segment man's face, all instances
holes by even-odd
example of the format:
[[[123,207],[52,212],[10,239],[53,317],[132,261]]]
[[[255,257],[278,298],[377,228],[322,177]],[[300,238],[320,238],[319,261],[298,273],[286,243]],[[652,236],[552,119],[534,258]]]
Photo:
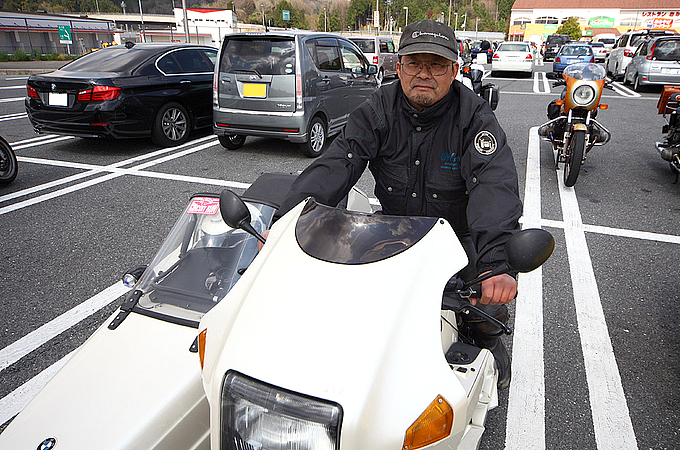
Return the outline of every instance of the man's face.
[[[440,56],[432,54],[420,53],[422,54],[405,55],[397,65],[397,71],[403,90],[411,105],[418,110],[422,110],[433,105],[444,97],[448,92],[457,74],[458,64]],[[434,75],[432,71],[438,72],[445,68],[445,73]],[[421,64],[423,64],[421,71],[412,75]],[[434,64],[436,69],[431,68],[428,64]]]

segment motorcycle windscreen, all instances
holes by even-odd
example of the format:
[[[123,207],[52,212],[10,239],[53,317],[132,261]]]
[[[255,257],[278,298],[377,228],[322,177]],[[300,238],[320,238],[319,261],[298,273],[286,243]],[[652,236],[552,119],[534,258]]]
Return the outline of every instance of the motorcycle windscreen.
[[[436,223],[437,219],[429,217],[412,217],[357,213],[321,205],[310,199],[303,210],[296,225],[296,238],[301,249],[310,256],[328,262],[353,265],[376,262],[401,253],[424,237]]]
[[[226,295],[258,253],[257,239],[242,230],[231,228],[224,222],[219,211],[219,198],[215,196],[200,195],[194,196],[141,279],[136,289],[143,292],[138,304],[139,308],[151,310],[155,313],[192,321],[196,321]],[[269,227],[275,210],[272,206],[246,202],[252,218],[251,224],[260,234]]]

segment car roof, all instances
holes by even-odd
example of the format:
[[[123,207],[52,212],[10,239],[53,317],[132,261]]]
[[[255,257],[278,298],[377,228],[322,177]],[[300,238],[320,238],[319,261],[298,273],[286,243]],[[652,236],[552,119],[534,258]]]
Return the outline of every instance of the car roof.
[[[259,38],[264,37],[290,37],[301,36],[324,37],[347,39],[347,38],[336,34],[294,29],[296,30],[281,30],[261,32],[246,32],[232,33],[225,36],[227,39],[235,37],[239,38],[248,37],[255,37]]]

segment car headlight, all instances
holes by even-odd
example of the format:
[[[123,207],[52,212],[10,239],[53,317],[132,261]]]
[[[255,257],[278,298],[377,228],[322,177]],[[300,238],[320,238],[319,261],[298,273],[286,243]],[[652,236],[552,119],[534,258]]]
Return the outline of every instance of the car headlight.
[[[591,86],[583,85],[576,88],[573,93],[572,96],[575,104],[581,106],[591,103],[595,95],[595,90]]]
[[[294,448],[301,450],[337,450],[339,446],[339,435],[342,418],[342,409],[340,405],[288,391],[256,380],[230,370],[225,377],[222,387],[221,410],[221,450],[282,450]]]

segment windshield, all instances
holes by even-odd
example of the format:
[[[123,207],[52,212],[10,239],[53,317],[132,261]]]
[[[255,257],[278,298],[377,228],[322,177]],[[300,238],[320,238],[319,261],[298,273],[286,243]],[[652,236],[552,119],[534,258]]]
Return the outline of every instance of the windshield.
[[[576,79],[590,81],[598,81],[604,79],[606,76],[606,70],[601,65],[589,63],[581,63],[577,64],[571,64],[564,69],[564,75]]]
[[[592,55],[592,48],[589,46],[571,46],[565,45],[560,49],[559,54],[562,56],[583,56]]]
[[[500,46],[497,50],[497,52],[511,51],[520,52],[529,52],[530,50],[528,44],[522,43],[504,43],[500,45]]]
[[[351,212],[318,204],[312,200],[309,200],[300,216],[296,225],[296,238],[302,250],[310,256],[329,262],[343,264],[361,264],[379,261],[400,253],[416,243],[429,232],[436,222],[437,218],[378,215]]]
[[[135,288],[143,293],[138,304],[139,308],[175,318],[198,322],[203,314],[219,302],[234,285],[258,253],[257,239],[239,229],[233,229],[224,223],[219,210],[219,197],[211,195],[194,196]],[[246,202],[252,218],[251,224],[260,233],[269,227],[275,210],[272,206]]]
[[[365,53],[376,53],[375,48],[375,41],[372,39],[350,39]]]
[[[266,37],[260,38],[248,37],[247,39],[239,38],[227,39],[224,44],[221,60],[220,71],[230,73],[255,73],[261,75],[282,75],[293,74],[295,70],[295,41],[291,38],[272,38]]]

